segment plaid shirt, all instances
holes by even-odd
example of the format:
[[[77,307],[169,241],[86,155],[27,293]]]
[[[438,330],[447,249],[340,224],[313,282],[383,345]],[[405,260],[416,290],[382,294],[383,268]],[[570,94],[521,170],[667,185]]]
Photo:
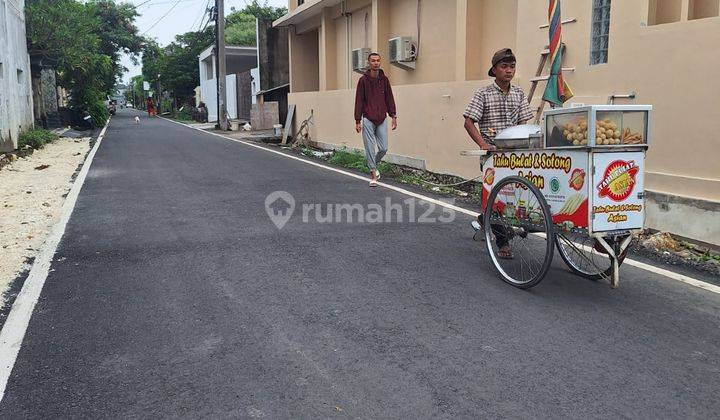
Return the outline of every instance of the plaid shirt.
[[[479,125],[479,130],[484,140],[491,144],[495,144],[493,140],[496,134],[507,127],[517,125],[534,117],[524,93],[519,87],[511,85],[509,91],[506,95],[495,81],[493,84],[477,90],[462,116],[470,118]]]

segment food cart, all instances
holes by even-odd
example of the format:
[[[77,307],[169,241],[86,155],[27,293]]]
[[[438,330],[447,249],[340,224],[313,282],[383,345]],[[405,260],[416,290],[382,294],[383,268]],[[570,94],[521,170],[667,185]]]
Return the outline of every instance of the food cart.
[[[619,283],[619,269],[633,235],[643,229],[645,215],[644,196],[644,163],[650,136],[651,106],[631,105],[595,105],[545,111],[543,127],[530,125],[511,127],[498,134],[495,140],[498,149],[486,156],[483,167],[482,222],[486,243],[491,259],[504,281],[523,289],[537,285],[545,276],[551,264],[555,247],[571,271],[593,280],[608,279],[614,289]]]

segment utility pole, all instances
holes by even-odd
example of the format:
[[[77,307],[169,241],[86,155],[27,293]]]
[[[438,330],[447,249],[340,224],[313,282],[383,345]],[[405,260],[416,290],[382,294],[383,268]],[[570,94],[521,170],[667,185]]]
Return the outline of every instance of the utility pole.
[[[157,91],[158,91],[156,99],[157,103],[156,106],[158,115],[159,114],[161,114],[162,98],[161,84],[160,80],[161,74],[157,74]]]
[[[226,79],[225,81],[226,71],[225,44],[224,0],[216,0],[215,7],[216,44],[215,48],[216,66],[217,98],[218,123],[215,127],[224,131],[228,129],[228,125],[226,109]]]

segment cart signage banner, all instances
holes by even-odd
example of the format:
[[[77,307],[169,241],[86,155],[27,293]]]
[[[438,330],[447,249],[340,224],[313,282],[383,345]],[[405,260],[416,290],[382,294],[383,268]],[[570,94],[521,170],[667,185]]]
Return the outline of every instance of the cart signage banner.
[[[525,151],[496,153],[487,161],[483,179],[483,203],[485,203],[495,182],[510,176],[518,176],[526,178],[539,188],[544,196],[551,211],[553,222],[569,228],[588,228],[588,198],[589,182],[587,171],[589,160],[588,153],[584,151],[558,151]],[[503,193],[512,195],[512,190]]]
[[[593,185],[592,214],[593,225],[592,230],[598,232],[615,230],[642,229],[644,222],[644,205],[643,201],[644,185],[644,152],[617,152],[615,153],[595,153],[593,157],[595,170],[592,181]]]

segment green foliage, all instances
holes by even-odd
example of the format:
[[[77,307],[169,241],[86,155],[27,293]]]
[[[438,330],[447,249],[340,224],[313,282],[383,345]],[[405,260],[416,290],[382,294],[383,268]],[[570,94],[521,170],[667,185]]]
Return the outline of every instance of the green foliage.
[[[193,121],[191,114],[189,112],[187,107],[182,107],[181,109],[176,112],[174,117],[176,120],[185,121]]]
[[[231,12],[226,18],[226,22],[225,39],[227,44],[243,46],[256,46],[256,19],[276,20],[287,13],[287,9],[283,7],[279,8],[268,6],[266,1],[262,5],[258,0],[254,0],[246,4],[243,9],[238,10],[232,6]]]
[[[144,99],[143,80],[144,80],[142,75],[138,75],[131,78],[130,81],[129,92],[130,90],[130,98],[134,100],[133,106],[137,109],[144,109]]]
[[[339,150],[334,152],[332,156],[328,160],[329,163],[361,171],[365,173],[369,173],[364,155],[357,151],[351,152],[343,150]]]
[[[99,111],[99,104],[114,92],[117,78],[123,70],[120,64],[120,53],[138,54],[143,40],[138,34],[133,22],[137,15],[134,6],[124,3],[119,5],[110,0],[93,0],[85,2],[74,0],[34,0],[26,2],[25,10],[28,51],[31,56],[42,60],[46,63],[56,65],[58,72],[58,83],[70,91],[71,105],[78,110],[86,110],[100,118],[105,112]]]
[[[172,111],[174,107],[173,100],[171,99],[163,99],[161,105],[161,112],[163,113]]]
[[[246,2],[246,6],[239,11],[248,14],[260,19],[265,19],[275,21],[287,13],[287,8],[283,7],[276,7],[268,6],[266,1],[261,5],[258,0],[253,0],[249,2]],[[232,13],[237,11],[235,7],[231,7]]]
[[[92,118],[96,126],[101,126],[105,124],[110,116],[107,108],[102,100],[94,101],[89,103],[88,107],[88,111]]]
[[[225,31],[225,40],[228,45],[247,46],[256,46],[256,19],[253,15],[242,12],[234,12],[227,17],[227,27]]]
[[[24,148],[25,146],[29,146],[33,149],[37,149],[41,148],[46,144],[51,142],[57,139],[57,135],[47,130],[41,129],[34,129],[27,131],[20,134],[18,145],[20,149]]]
[[[91,0],[86,4],[100,24],[97,34],[100,41],[100,53],[110,57],[110,68],[103,81],[105,88],[110,91],[115,87],[116,81],[127,69],[120,65],[121,53],[128,54],[133,62],[137,62],[137,57],[142,49],[143,40],[134,24],[135,19],[139,16],[134,6],[128,2],[118,4],[111,0]]]
[[[175,41],[164,47],[160,47],[155,41],[149,41],[144,48],[142,56],[142,77],[154,87],[157,85],[159,73],[162,91],[169,91],[182,102],[186,102],[194,96],[194,88],[200,84],[199,76],[198,55],[215,41],[212,28],[207,28],[203,31],[190,32],[176,36]],[[140,79],[139,88],[142,96],[142,79]]]
[[[215,42],[213,27],[208,27],[203,30],[184,33],[175,37],[175,41],[164,47],[151,40],[147,41],[142,51],[142,77],[139,91],[134,91],[142,97],[142,80],[149,81],[155,90],[159,76],[162,90],[171,92],[173,97],[178,98],[181,103],[189,103],[194,96],[194,88],[200,84],[199,75],[199,68],[197,58],[200,53]],[[268,6],[266,2],[261,3],[257,0],[248,1],[242,9],[231,8],[231,12],[226,18],[226,42],[231,45],[256,46],[256,18],[275,20],[287,13],[287,9]]]

